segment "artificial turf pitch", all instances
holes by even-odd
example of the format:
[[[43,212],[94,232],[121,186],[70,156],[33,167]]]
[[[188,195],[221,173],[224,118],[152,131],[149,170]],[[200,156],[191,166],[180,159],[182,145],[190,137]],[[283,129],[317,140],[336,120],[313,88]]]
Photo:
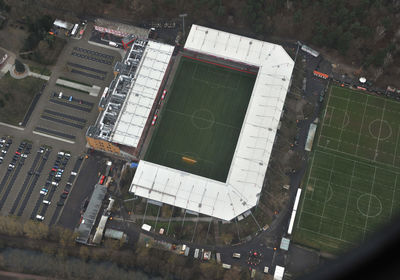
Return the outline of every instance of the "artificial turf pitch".
[[[145,160],[162,165],[194,174],[225,182],[230,166],[255,81],[256,75],[182,57],[166,100],[167,104],[163,108],[148,150],[145,156]]]
[[[400,103],[381,97],[373,96],[360,92],[338,87],[332,87],[318,132],[310,159],[309,169],[302,187],[303,191],[295,223],[294,240],[300,243],[329,252],[336,253],[342,252],[364,241],[372,233],[398,213],[400,202],[400,151],[398,144],[400,133]]]

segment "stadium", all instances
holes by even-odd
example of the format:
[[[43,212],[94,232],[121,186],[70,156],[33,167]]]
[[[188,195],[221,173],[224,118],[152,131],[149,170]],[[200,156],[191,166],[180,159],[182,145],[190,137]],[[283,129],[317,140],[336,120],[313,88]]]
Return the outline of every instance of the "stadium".
[[[139,161],[130,189],[131,193],[157,203],[170,205],[184,209],[189,212],[202,214],[222,220],[229,221],[253,208],[258,203],[287,92],[290,86],[294,62],[281,46],[193,24],[183,50],[175,56],[173,47],[153,41],[146,41],[136,63],[135,70],[118,75],[102,98],[99,106],[102,111],[96,124],[88,130],[87,137],[89,145],[97,149],[136,157]],[[130,57],[138,42],[134,42],[125,59]],[[127,63],[121,63],[120,68],[129,68]],[[117,97],[122,97],[116,104]]]

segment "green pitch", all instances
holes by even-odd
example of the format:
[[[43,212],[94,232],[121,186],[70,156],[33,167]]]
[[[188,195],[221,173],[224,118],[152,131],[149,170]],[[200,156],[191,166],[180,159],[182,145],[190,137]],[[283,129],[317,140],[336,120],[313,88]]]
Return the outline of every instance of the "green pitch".
[[[368,95],[364,93],[332,86],[322,120],[319,125],[318,130],[310,160],[309,170],[302,187],[303,191],[295,224],[294,237],[296,241],[324,251],[337,253],[353,247],[363,241],[380,226],[390,221],[391,217],[397,214],[400,206],[400,151],[398,145],[400,130],[400,103],[385,98]]]
[[[157,127],[144,160],[224,182],[225,182],[249,102],[256,77],[254,75],[182,57],[167,97],[167,103],[164,107],[157,122]],[[195,163],[182,160],[182,156],[192,159]]]

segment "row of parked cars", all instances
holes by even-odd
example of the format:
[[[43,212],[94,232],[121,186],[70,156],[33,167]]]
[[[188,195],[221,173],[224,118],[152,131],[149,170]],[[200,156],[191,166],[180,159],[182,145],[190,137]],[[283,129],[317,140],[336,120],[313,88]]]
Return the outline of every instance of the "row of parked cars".
[[[8,171],[10,171],[16,167],[14,166],[18,163],[17,162],[21,165],[23,165],[25,161],[25,159],[30,152],[32,148],[32,144],[31,143],[27,143],[23,141],[24,142],[21,142],[17,150],[13,156],[13,158],[11,162],[8,167]]]
[[[44,187],[40,191],[40,195],[43,195],[43,203],[47,206],[51,204],[49,197],[48,199],[49,190],[51,186],[55,189],[57,188],[64,172],[65,167],[67,164],[71,156],[69,153],[63,152],[58,152],[56,160],[51,170],[50,170],[48,179]],[[61,199],[57,202],[57,206],[64,206],[64,201],[67,197],[69,193],[69,189],[65,188],[60,196]],[[37,220],[42,221],[44,220],[44,216],[38,214],[36,217]],[[66,183],[69,184],[71,183]]]
[[[7,137],[2,137],[0,140],[0,146],[1,152],[0,161],[0,165],[3,162],[4,158],[7,153],[9,148],[12,143],[12,139]]]

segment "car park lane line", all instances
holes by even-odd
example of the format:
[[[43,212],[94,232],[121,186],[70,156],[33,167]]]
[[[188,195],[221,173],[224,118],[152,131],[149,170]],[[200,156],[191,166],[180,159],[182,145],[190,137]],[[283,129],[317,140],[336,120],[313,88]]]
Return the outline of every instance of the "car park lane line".
[[[50,103],[51,102],[65,106],[75,109],[87,112],[91,112],[92,108],[89,108],[73,104],[65,102],[60,101],[56,99],[50,99]]]
[[[21,216],[26,206],[31,195],[38,180],[39,176],[35,176],[33,181],[31,184],[31,185],[27,191],[26,195],[21,205],[17,214],[17,216]],[[39,167],[37,171],[39,172],[39,173],[43,171],[44,166],[46,162],[46,160],[42,160]],[[51,151],[47,150],[45,154],[45,156],[47,159]]]
[[[47,115],[41,115],[41,118],[44,119],[58,123],[73,127],[81,129],[84,127],[83,125],[74,123],[60,119],[55,118]]]
[[[44,112],[52,115],[59,116],[64,118],[69,119],[82,123],[86,123],[86,119],[80,118],[70,115],[54,111],[47,109],[45,109]]]
[[[67,65],[73,66],[74,67],[79,68],[90,71],[104,75],[107,75],[107,73],[108,72],[97,69],[82,65],[75,63],[68,62]]]
[[[37,154],[35,157],[31,167],[25,180],[14,202],[10,211],[10,214],[14,214],[19,204],[19,203],[23,196],[24,192],[25,192],[29,182],[30,182],[31,178],[34,178],[31,176],[35,176],[34,174],[30,175],[29,172],[35,172],[35,168],[42,154],[41,153],[37,153]]]

